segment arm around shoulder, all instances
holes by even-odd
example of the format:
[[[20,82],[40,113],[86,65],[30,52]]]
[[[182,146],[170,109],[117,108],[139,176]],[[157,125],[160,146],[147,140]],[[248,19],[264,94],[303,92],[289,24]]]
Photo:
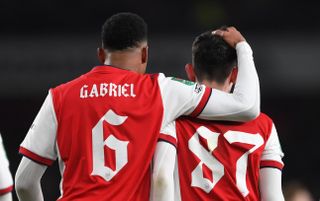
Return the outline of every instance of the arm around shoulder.
[[[234,89],[233,93],[228,93],[213,89],[212,94],[206,106],[202,112],[199,116],[199,118],[214,120],[224,120],[244,122],[252,120],[256,118],[260,113],[260,91],[259,80],[255,65],[253,58],[253,53],[251,48],[249,44],[242,38],[240,33],[234,28],[227,31],[222,31],[223,39],[232,46],[236,49],[237,55],[237,61],[238,71],[237,80]]]

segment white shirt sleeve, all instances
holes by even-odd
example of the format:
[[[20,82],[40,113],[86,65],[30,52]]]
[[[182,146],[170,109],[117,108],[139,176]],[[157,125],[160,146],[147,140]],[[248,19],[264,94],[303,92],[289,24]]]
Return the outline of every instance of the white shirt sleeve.
[[[168,126],[161,130],[161,135],[160,138],[164,141],[158,141],[157,145],[153,160],[152,186],[151,191],[151,201],[174,201],[175,191],[175,183],[174,172],[176,160],[176,133],[175,122],[171,122]],[[170,138],[175,139],[175,145],[169,140]]]
[[[151,195],[151,201],[174,201],[175,192],[175,188],[174,171],[176,160],[176,151],[175,147],[168,143],[160,141],[157,144],[156,150],[154,155],[153,164],[152,182]]]
[[[271,134],[270,135],[266,143],[265,149],[264,150],[261,156],[261,160],[260,165],[261,168],[266,167],[272,167],[277,168],[281,170],[283,168],[284,164],[282,160],[284,154],[282,150],[277,132],[274,124],[272,124]]]
[[[0,134],[0,196],[8,193],[11,192],[12,188],[13,182],[12,176],[9,169],[9,163],[6,154],[3,144],[2,139]]]
[[[259,81],[253,58],[253,53],[251,48],[247,42],[244,41],[237,44],[236,46],[238,65],[238,74],[237,79],[234,90],[232,94],[213,89],[212,91],[212,95],[203,111],[202,112],[199,117],[203,119],[220,120],[225,120],[238,121],[242,122],[251,120],[258,116],[260,112],[260,92]]]
[[[203,85],[198,84],[193,82],[176,78],[170,77],[166,77],[162,74],[159,74],[158,80],[160,88],[163,104],[164,109],[163,122],[163,128],[180,116],[185,115],[191,115],[197,108],[201,101],[205,103],[201,106],[204,107],[207,100],[201,100],[204,99],[208,99],[211,93],[211,89],[207,88]]]
[[[20,201],[42,201],[44,200],[41,187],[41,179],[47,168],[47,166],[36,163],[29,159],[25,157],[23,157],[19,165],[15,178],[15,187],[17,194],[18,197]]]
[[[0,201],[12,201],[12,193],[10,192],[3,195],[0,195]]]
[[[171,144],[172,145],[176,148],[177,146],[177,142],[176,129],[176,125],[174,120],[173,122],[169,123],[166,127],[161,129],[158,142],[159,141],[164,141]]]
[[[277,169],[271,168],[262,168],[264,169],[260,169],[260,174],[259,185],[261,197],[261,201],[284,201],[284,198],[282,190],[282,172]]]
[[[194,83],[193,82],[166,77],[162,74],[160,74],[158,80],[162,97],[164,108],[163,126],[165,127],[171,121],[182,115],[198,116],[203,119],[216,120],[248,121],[257,117],[260,111],[260,99],[259,82],[253,59],[251,47],[245,42],[241,42],[237,44],[236,48],[238,59],[238,76],[234,91],[232,94],[216,90],[212,90],[202,85]]]
[[[56,145],[57,121],[53,104],[51,92],[50,91],[44,102],[30,129],[20,147],[19,152],[23,155],[29,158],[38,163],[46,165],[50,165],[56,160],[57,156]]]

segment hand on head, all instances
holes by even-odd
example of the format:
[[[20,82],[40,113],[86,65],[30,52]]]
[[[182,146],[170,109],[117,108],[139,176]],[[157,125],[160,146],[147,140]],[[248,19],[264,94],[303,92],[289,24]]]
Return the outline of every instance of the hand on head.
[[[238,43],[244,41],[245,41],[245,39],[242,35],[236,28],[231,26],[232,27],[228,27],[225,29],[221,28],[221,29],[214,30],[212,33],[213,35],[217,35],[221,37],[231,46],[235,48]]]

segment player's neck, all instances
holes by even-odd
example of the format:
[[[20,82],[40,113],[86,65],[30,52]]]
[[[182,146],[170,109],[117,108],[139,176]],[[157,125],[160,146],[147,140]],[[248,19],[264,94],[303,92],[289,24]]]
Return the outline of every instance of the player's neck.
[[[139,73],[143,73],[145,72],[141,72],[141,60],[137,52],[114,52],[112,53],[108,53],[108,54],[104,63],[106,65],[108,65],[123,69],[133,71]]]

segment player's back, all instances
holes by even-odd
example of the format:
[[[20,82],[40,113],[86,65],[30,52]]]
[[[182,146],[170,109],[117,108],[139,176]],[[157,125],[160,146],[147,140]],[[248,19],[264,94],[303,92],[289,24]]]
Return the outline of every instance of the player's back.
[[[225,201],[256,201],[260,200],[259,185],[259,169],[262,167],[273,167],[282,169],[283,165],[280,155],[283,155],[280,147],[272,145],[278,140],[272,120],[266,114],[262,114],[254,120],[246,123],[204,121],[185,118],[182,118],[176,121],[176,131],[178,139],[178,159],[180,191],[182,201],[204,200]]]
[[[197,115],[203,110],[209,100],[211,92],[211,88],[204,88],[195,83],[186,82],[172,78],[166,78],[163,74],[149,75],[143,75],[130,71],[124,70],[109,66],[99,66],[88,73],[72,81],[54,88],[50,91],[39,112],[20,147],[19,152],[32,160],[44,165],[51,165],[58,157],[62,177],[61,192],[62,196],[59,200],[116,200],[148,200],[150,188],[150,171],[149,167],[161,128],[167,125],[179,116],[184,114]]]
[[[88,201],[97,200],[102,201],[145,200],[149,199],[150,176],[149,167],[157,139],[161,123],[163,111],[161,97],[157,80],[157,76],[145,75],[108,66],[103,66],[95,68],[90,72],[73,81],[51,90],[58,128],[56,140],[62,179],[61,200],[75,200]]]

